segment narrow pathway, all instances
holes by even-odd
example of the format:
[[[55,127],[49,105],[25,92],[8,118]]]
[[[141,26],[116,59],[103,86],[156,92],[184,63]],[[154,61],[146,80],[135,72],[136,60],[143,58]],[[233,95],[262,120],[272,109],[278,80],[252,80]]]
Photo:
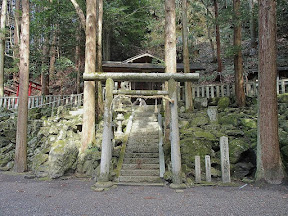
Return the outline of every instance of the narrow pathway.
[[[123,164],[119,181],[120,184],[155,184],[159,183],[163,185],[162,181],[159,176],[159,146],[158,148],[159,140],[159,126],[157,120],[157,113],[154,113],[154,106],[147,106],[143,107],[139,107],[135,112],[135,115],[133,121],[132,127],[128,141],[127,145]]]

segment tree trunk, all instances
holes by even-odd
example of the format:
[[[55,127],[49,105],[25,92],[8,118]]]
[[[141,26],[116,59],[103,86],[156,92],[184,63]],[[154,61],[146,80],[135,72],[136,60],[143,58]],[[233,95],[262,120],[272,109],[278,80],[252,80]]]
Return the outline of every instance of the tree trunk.
[[[2,2],[1,15],[0,32],[0,97],[3,97],[4,95],[4,65],[5,47],[5,32],[6,22],[7,4],[7,0],[3,0]]]
[[[103,0],[97,0],[97,9],[98,13],[97,22],[97,54],[96,59],[97,59],[96,63],[97,67],[97,72],[101,72],[103,71],[102,66],[102,46],[103,20]],[[97,93],[98,116],[102,116],[104,112],[104,107],[102,90],[102,86],[101,82],[98,82],[97,85],[97,89],[98,89]]]
[[[176,73],[176,26],[175,19],[176,21],[175,6],[175,0],[165,0],[165,73]],[[170,106],[168,101],[165,101],[165,122],[164,126],[165,130],[165,143],[169,143],[170,131],[169,127],[170,123],[171,115]],[[165,85],[166,90],[168,91],[168,82],[166,82]]]
[[[15,0],[15,6],[14,17],[15,21],[14,38],[14,46],[13,53],[14,57],[18,60],[20,58],[19,53],[20,34],[20,0]],[[18,73],[17,74],[13,74],[13,80],[15,81],[17,79]],[[17,61],[17,66],[19,70],[19,64]]]
[[[256,0],[249,0],[250,14],[250,29],[251,45],[251,49],[256,49],[257,46],[256,41],[256,27],[254,17],[255,19],[254,8],[254,3],[255,5],[254,1]]]
[[[259,102],[258,117],[258,131],[257,154],[257,169],[256,178],[258,181],[262,180],[272,184],[279,184],[283,181],[284,175],[280,154],[278,132],[278,120],[277,97],[276,91],[277,87],[276,80],[277,76],[276,55],[276,0],[260,0],[259,3],[259,73],[259,93],[258,98]]]
[[[50,55],[49,70],[49,74],[46,76],[47,80],[46,78],[47,87],[46,87],[48,90],[48,95],[49,93],[49,76],[55,73],[55,69],[56,55],[56,50],[57,34],[57,27],[55,24],[55,28],[52,31],[52,39],[50,47]]]
[[[83,124],[82,141],[81,152],[84,152],[87,148],[88,144],[91,144],[95,142],[95,81],[84,81],[84,103]],[[85,73],[93,73],[96,68],[95,61],[96,63],[96,1],[92,0],[86,0],[87,7],[86,30],[86,35],[85,58]]]
[[[85,16],[82,10],[78,4],[76,0],[71,0],[71,2],[73,5],[80,20],[81,25],[85,33],[86,33],[86,26],[85,22],[86,24]]]
[[[208,18],[210,13],[211,15],[211,13],[209,10],[208,2],[206,6],[205,4],[206,8],[206,15],[207,17],[206,22],[207,28],[208,38],[210,43],[212,55],[212,62],[215,63],[217,62],[217,58],[215,54],[215,50],[214,45],[211,34],[211,30],[209,25],[209,21]]]
[[[81,77],[80,70],[80,52],[81,54],[80,45],[80,31],[81,27],[80,24],[78,28],[77,26],[76,40],[75,55],[75,64],[77,73],[76,82],[76,90],[77,94],[80,94],[80,75]]]
[[[234,25],[234,47],[236,48],[236,52],[234,55],[234,59],[235,79],[235,88],[236,102],[239,107],[244,107],[245,105],[245,98],[244,85],[243,72],[244,74],[243,66],[243,62],[241,46],[241,23],[240,0],[235,0],[233,1],[234,7],[234,12],[235,16]]]
[[[165,0],[165,73],[177,73],[176,53],[176,19],[175,4],[175,0]],[[166,103],[165,110],[165,139],[170,136],[171,128],[175,128],[176,124],[178,129],[178,123],[177,90],[177,83],[173,80],[169,80],[167,85],[169,90],[169,95],[175,102],[172,104]],[[177,130],[172,131],[171,142],[171,151],[172,171],[173,175],[172,179],[174,184],[182,184],[181,177],[181,158],[179,142],[179,130],[178,132],[178,136],[174,134],[177,133]],[[170,131],[167,129],[170,124],[171,120],[171,116],[174,117],[171,124]]]
[[[17,125],[16,142],[15,159],[15,163],[14,168],[16,172],[23,172],[27,170],[27,132],[28,110],[28,94],[29,72],[29,31],[30,27],[29,12],[29,0],[22,0],[22,22],[21,26],[22,32],[21,32],[20,55],[20,68],[19,91],[19,99],[18,112]]]
[[[106,61],[110,61],[111,54],[110,53],[111,40],[110,36],[109,29],[104,29],[104,33],[105,35],[104,39],[103,54],[103,59]]]
[[[41,94],[44,95],[49,95],[49,72],[47,70],[47,64],[48,48],[46,43],[46,39],[45,37],[43,44],[42,52],[43,56],[42,55],[41,77]]]
[[[218,5],[217,0],[214,0],[215,15],[216,25],[215,23],[216,33],[216,37],[217,53],[217,60],[218,66],[217,70],[219,73],[222,72],[222,67],[221,50],[220,33],[218,19]]]
[[[18,55],[16,56],[15,54],[15,57],[19,57],[19,50],[20,34],[20,0],[15,0],[15,10],[14,17],[15,21],[14,38],[14,47],[15,45],[17,50]]]
[[[187,14],[187,0],[183,0],[182,3],[182,33],[183,49],[184,69],[184,73],[190,73],[189,55],[188,42],[188,33]],[[192,90],[192,86],[191,82],[185,82],[185,102],[186,110],[190,110],[191,112],[194,108],[193,105]]]

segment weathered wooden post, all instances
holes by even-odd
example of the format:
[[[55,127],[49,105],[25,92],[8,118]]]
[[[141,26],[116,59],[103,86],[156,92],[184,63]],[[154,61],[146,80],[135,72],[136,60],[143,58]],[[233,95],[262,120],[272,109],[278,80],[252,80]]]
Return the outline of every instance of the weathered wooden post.
[[[211,156],[207,155],[205,157],[205,162],[206,176],[206,180],[207,182],[211,182],[211,162],[210,157]]]
[[[109,180],[109,176],[110,162],[112,154],[112,113],[111,106],[113,98],[113,93],[114,81],[110,78],[109,77],[106,81],[106,96],[104,112],[104,126],[103,130],[102,147],[101,156],[100,173],[99,182],[108,182]]]
[[[229,150],[228,137],[223,136],[221,137],[220,138],[220,147],[221,159],[221,163],[222,181],[224,183],[229,183],[231,182],[230,173],[230,167],[229,154]]]
[[[170,105],[171,111],[171,118],[170,127],[171,133],[170,131],[171,143],[171,151],[172,171],[173,176],[172,179],[174,184],[180,184],[182,183],[181,174],[181,163],[180,142],[179,133],[178,118],[178,114],[177,93],[177,83],[174,79],[170,79],[168,82],[168,90],[170,99],[173,101]]]
[[[195,156],[195,182],[197,183],[201,183],[201,167],[200,160],[200,156]]]

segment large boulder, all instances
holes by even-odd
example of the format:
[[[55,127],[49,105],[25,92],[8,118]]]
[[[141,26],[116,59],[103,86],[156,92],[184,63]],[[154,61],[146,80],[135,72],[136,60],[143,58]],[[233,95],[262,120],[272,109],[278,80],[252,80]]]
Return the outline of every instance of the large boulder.
[[[77,143],[71,140],[68,142],[64,140],[60,140],[58,141],[57,141],[53,144],[49,153],[49,160],[48,158],[49,164],[49,174],[50,178],[58,178],[62,176],[67,172],[76,169],[77,162],[77,158],[79,151],[78,152],[79,147],[79,143]]]
[[[194,99],[194,107],[199,110],[205,108],[207,108],[208,104],[208,99],[206,98],[200,98],[198,97]]]
[[[282,94],[278,95],[278,102],[281,103],[286,103],[287,105],[288,101],[288,93],[284,93],[286,94]]]
[[[96,171],[96,169],[99,165],[101,157],[101,153],[100,150],[96,147],[93,147],[89,148],[83,153],[79,155],[79,157],[77,167],[77,175],[86,176],[94,176]]]
[[[228,109],[228,107],[230,103],[230,98],[228,97],[221,97],[218,102],[217,106],[219,110],[225,110],[227,107]]]
[[[194,167],[195,156],[199,156],[204,159],[205,155],[211,155],[212,153],[212,141],[206,140],[201,140],[193,138],[190,138],[192,137],[181,140],[180,141],[181,150],[182,158],[182,163],[187,165],[189,168]]]
[[[236,139],[229,141],[229,149],[230,163],[234,164],[238,162],[241,158],[241,154],[246,151],[252,147],[251,144],[246,141],[245,141],[242,139]]]

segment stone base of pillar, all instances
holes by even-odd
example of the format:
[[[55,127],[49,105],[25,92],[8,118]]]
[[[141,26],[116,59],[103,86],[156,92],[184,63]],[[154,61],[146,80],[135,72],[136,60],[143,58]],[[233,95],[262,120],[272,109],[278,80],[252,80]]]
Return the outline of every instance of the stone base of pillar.
[[[105,189],[110,188],[114,186],[114,183],[110,181],[106,182],[96,182],[93,187],[94,190],[101,191],[101,189],[103,189],[102,191]]]
[[[185,184],[175,184],[173,183],[168,186],[172,189],[186,189],[187,187],[187,185]]]

